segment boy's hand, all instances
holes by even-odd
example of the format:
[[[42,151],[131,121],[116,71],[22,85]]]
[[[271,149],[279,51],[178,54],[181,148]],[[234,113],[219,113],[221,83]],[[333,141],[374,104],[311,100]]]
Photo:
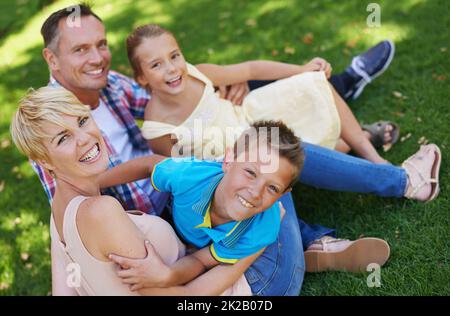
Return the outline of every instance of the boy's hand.
[[[242,105],[243,100],[245,96],[250,92],[249,87],[247,82],[242,82],[244,83],[239,83],[228,86],[219,86],[218,88],[220,97],[230,101],[235,105]]]
[[[145,245],[147,252],[146,258],[140,259],[132,259],[112,254],[109,255],[109,259],[120,266],[121,269],[116,274],[121,278],[123,283],[129,285],[131,291],[136,291],[145,287],[149,288],[160,287],[165,287],[169,286],[171,274],[170,269],[162,260],[149,241],[145,241]]]
[[[332,69],[331,65],[324,59],[319,57],[315,57],[310,61],[306,64],[304,65],[305,71],[324,71],[326,75],[327,79],[329,79],[331,75]]]

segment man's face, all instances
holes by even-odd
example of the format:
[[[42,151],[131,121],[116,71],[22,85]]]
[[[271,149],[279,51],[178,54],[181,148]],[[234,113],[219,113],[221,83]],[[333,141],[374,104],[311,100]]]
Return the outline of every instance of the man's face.
[[[111,62],[111,55],[107,43],[104,26],[102,23],[93,16],[85,16],[81,17],[80,26],[70,26],[65,19],[61,19],[58,26],[59,38],[57,49],[50,60],[48,60],[54,78],[67,89],[75,93],[82,92],[86,90],[99,90],[106,86],[107,82],[107,77]]]

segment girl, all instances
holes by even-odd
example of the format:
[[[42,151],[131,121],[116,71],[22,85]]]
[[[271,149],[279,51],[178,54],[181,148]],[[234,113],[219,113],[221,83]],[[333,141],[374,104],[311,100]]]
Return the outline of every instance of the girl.
[[[146,109],[145,120],[142,130],[154,152],[168,156],[181,155],[187,156],[194,155],[198,158],[205,159],[215,158],[222,155],[226,144],[232,144],[238,135],[254,121],[268,119],[284,121],[304,141],[343,151],[353,150],[362,157],[376,163],[387,163],[379,155],[362,130],[351,111],[327,80],[331,71],[329,64],[318,57],[303,66],[267,61],[252,61],[226,66],[203,64],[194,67],[186,62],[175,38],[171,33],[157,25],[149,24],[137,28],[127,39],[127,53],[137,81],[151,92],[152,97]],[[221,98],[214,92],[214,86],[229,85],[250,80],[276,80],[286,78],[254,91],[245,98],[242,106],[235,106],[231,102]],[[225,135],[227,128],[230,132]]]

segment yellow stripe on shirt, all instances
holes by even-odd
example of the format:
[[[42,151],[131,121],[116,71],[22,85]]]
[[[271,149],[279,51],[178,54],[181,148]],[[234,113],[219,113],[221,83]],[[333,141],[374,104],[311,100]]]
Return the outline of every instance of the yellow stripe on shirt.
[[[230,264],[234,264],[238,262],[240,260],[236,259],[232,259],[222,258],[219,256],[217,254],[214,248],[214,246],[215,245],[211,244],[210,249],[210,251],[215,260],[217,260],[219,262]]]

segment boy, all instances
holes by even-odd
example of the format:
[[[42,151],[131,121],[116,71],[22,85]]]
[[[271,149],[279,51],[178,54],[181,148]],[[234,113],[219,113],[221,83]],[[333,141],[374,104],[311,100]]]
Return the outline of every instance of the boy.
[[[276,240],[278,234],[283,211],[280,203],[275,203],[281,196],[290,191],[303,165],[304,156],[300,141],[288,127],[281,122],[264,121],[256,123],[239,137],[232,149],[228,148],[223,162],[201,161],[189,158],[182,159],[153,156],[135,159],[107,171],[100,180],[102,187],[105,187],[146,177],[151,171],[152,186],[159,191],[171,192],[173,196],[173,220],[177,232],[184,241],[198,249],[190,255],[179,260],[174,266],[160,269],[155,279],[144,282],[146,287],[164,284],[171,284],[171,280],[183,278],[183,267],[187,267],[187,261],[197,261],[199,272],[207,270],[220,263],[234,264],[239,260],[259,252]]]

